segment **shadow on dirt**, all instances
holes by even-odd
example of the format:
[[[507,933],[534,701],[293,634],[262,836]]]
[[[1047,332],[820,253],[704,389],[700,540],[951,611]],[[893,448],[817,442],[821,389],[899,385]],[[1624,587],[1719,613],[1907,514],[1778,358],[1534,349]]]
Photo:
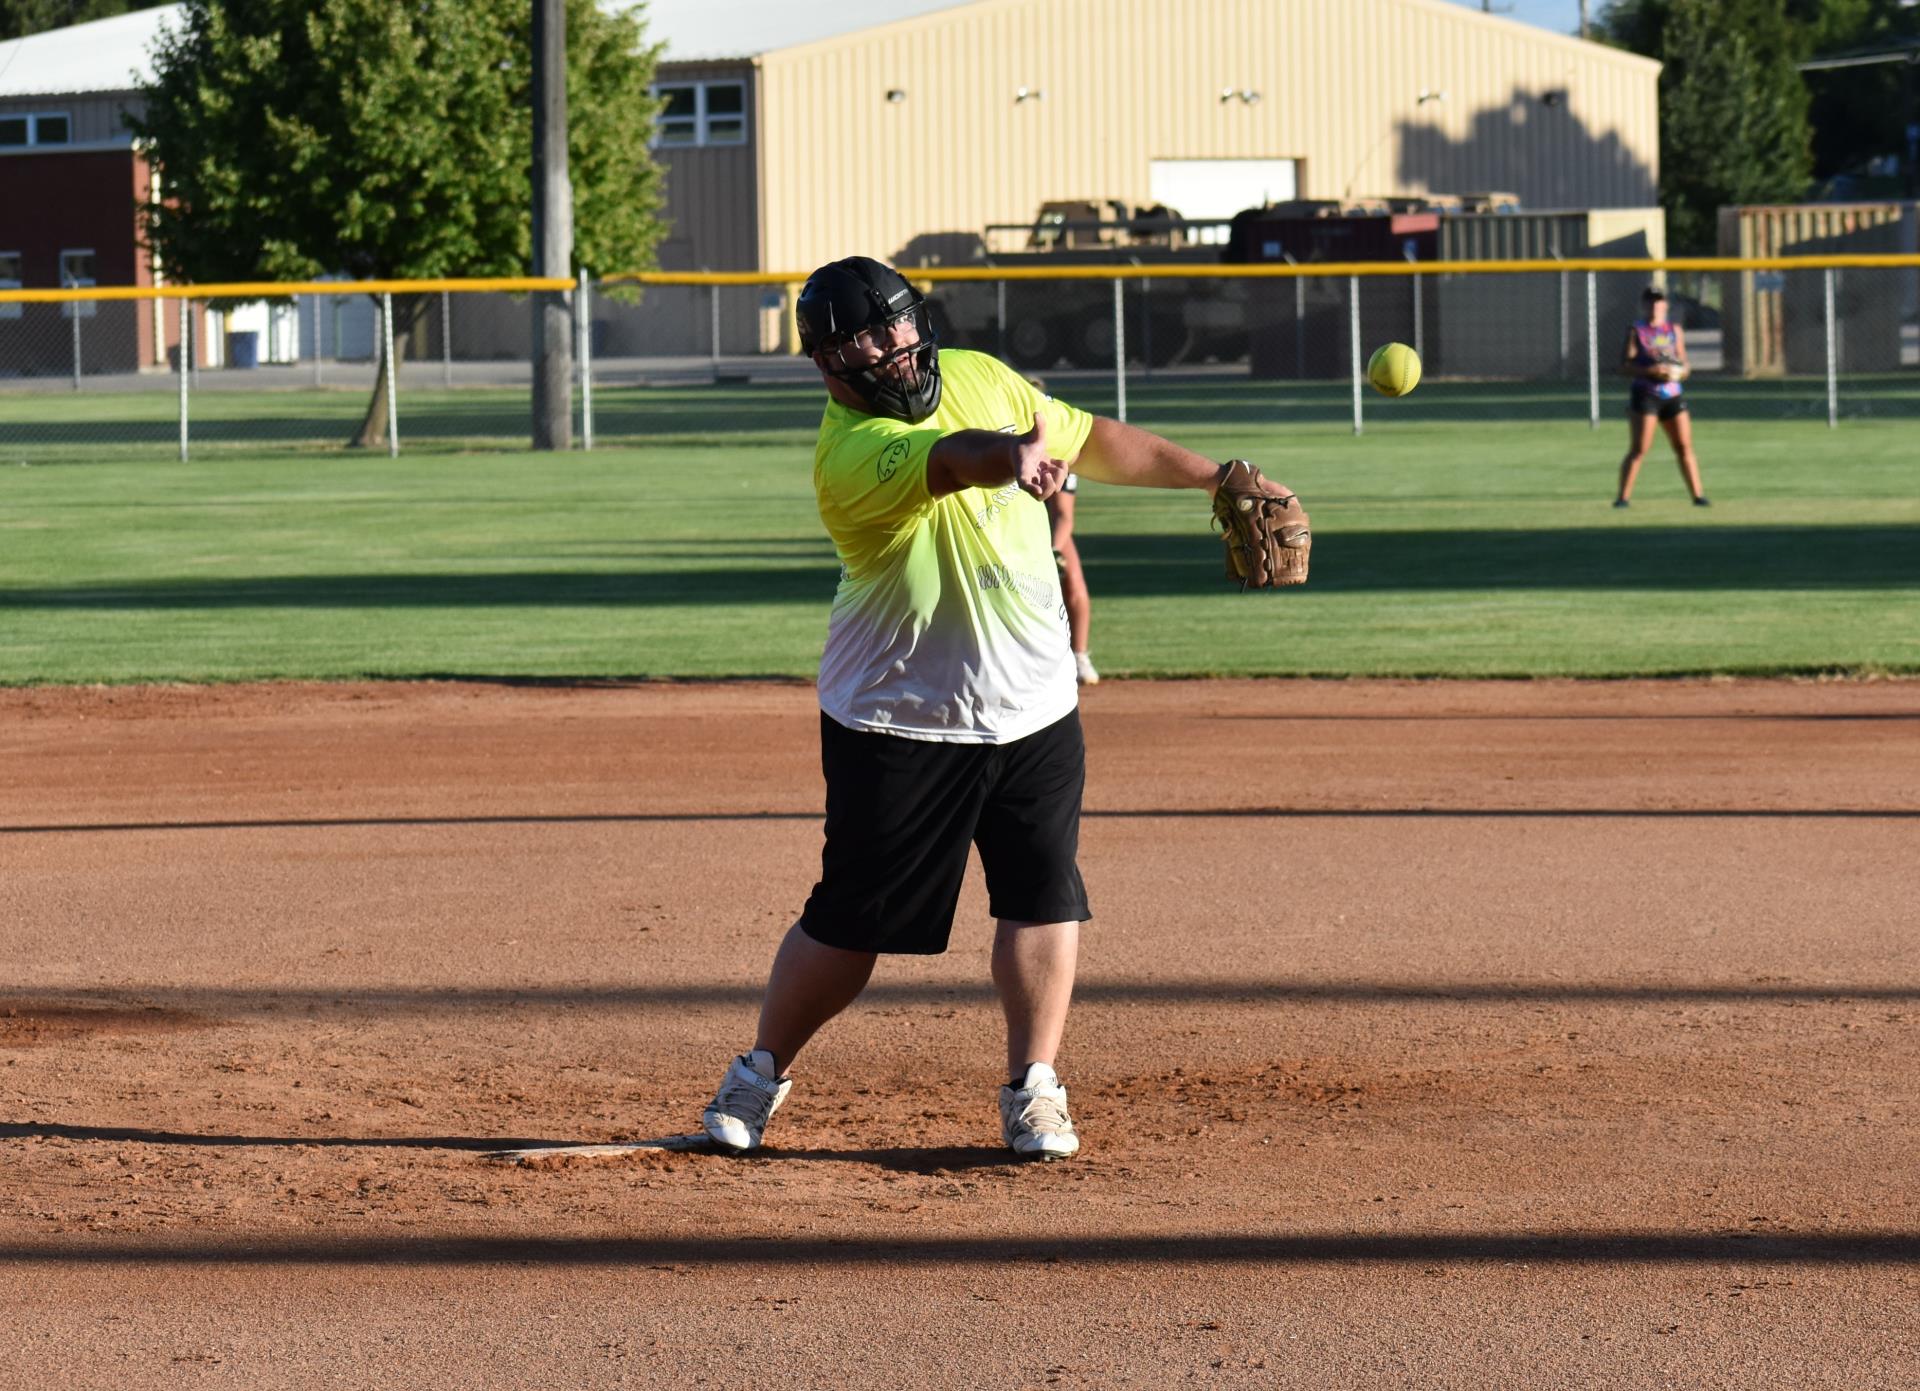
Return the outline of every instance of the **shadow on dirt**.
[[[476,1137],[425,1136],[401,1137],[358,1137],[228,1134],[174,1131],[132,1127],[107,1127],[35,1122],[31,1123],[0,1123],[0,1139],[49,1139],[217,1148],[234,1147],[289,1147],[451,1150],[483,1153],[508,1149],[531,1149],[557,1147],[574,1142],[566,1140],[500,1136]]]
[[[1493,1005],[1581,1002],[1633,1006],[1729,1003],[1797,1005],[1920,1001],[1920,983],[1798,982],[1777,979],[1632,983],[1472,980],[1447,981],[1236,979],[1081,980],[1073,993],[1078,1005],[1198,1003],[1260,1005],[1374,1003]],[[406,1016],[476,1012],[508,1019],[520,1011],[750,1009],[761,1003],[761,980],[734,983],[496,988],[198,988],[127,986],[143,999],[168,1000],[213,1019],[297,1010],[317,1017]],[[854,1009],[931,1005],[992,1005],[996,998],[988,980],[944,982],[879,981],[863,991]],[[479,1144],[492,1149],[571,1143],[490,1137]],[[25,1132],[0,1124],[0,1138]]]
[[[1832,1231],[1669,1230],[1295,1234],[1197,1233],[1168,1236],[1095,1235],[1031,1239],[1007,1235],[906,1238],[834,1237],[780,1240],[712,1232],[695,1237],[455,1238],[380,1236],[346,1238],[237,1236],[229,1240],[119,1240],[91,1235],[88,1240],[0,1243],[0,1264],[35,1262],[79,1265],[164,1263],[218,1265],[406,1265],[433,1267],[518,1263],[551,1266],[804,1267],[862,1265],[917,1267],[1037,1265],[1090,1267],[1170,1264],[1287,1266],[1335,1263],[1391,1264],[1718,1265],[1909,1267],[1920,1264],[1920,1233],[1897,1229]]]
[[[0,1139],[44,1139],[207,1148],[295,1148],[444,1150],[474,1153],[496,1158],[517,1150],[564,1161],[571,1151],[596,1149],[590,1142],[505,1136],[310,1136],[192,1132],[142,1128],[33,1122],[0,1124]],[[743,1164],[821,1162],[867,1165],[894,1172],[924,1175],[992,1169],[1018,1170],[1026,1164],[998,1146],[902,1146],[843,1150],[768,1146],[749,1155],[729,1156],[710,1147],[673,1144],[670,1149],[732,1160]]]

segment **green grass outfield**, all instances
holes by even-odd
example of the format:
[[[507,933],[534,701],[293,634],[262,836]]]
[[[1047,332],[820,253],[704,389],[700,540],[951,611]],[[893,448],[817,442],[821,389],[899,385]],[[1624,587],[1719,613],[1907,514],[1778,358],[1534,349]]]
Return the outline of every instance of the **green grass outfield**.
[[[175,461],[171,398],[161,394],[0,397],[0,684],[431,676],[545,678],[811,676],[838,569],[812,506],[809,455],[819,393],[800,385],[627,389],[598,395],[602,450],[538,456],[502,442],[525,428],[525,393],[476,390],[409,394],[401,418],[409,452],[398,461],[331,448],[365,404],[354,392],[201,393],[193,463]],[[1317,531],[1312,583],[1296,593],[1231,593],[1200,495],[1084,486],[1078,533],[1095,601],[1095,659],[1113,675],[1617,676],[1714,673],[1914,673],[1920,664],[1920,378],[1878,382],[1865,413],[1828,430],[1820,384],[1702,383],[1692,394],[1711,510],[1688,506],[1664,442],[1647,463],[1632,510],[1608,507],[1624,433],[1616,387],[1600,430],[1586,428],[1583,389],[1431,383],[1402,403],[1369,398],[1366,436],[1352,436],[1344,387],[1166,379],[1130,389],[1131,419],[1215,456],[1246,455],[1304,494]],[[1112,410],[1110,382],[1055,385],[1090,409]]]

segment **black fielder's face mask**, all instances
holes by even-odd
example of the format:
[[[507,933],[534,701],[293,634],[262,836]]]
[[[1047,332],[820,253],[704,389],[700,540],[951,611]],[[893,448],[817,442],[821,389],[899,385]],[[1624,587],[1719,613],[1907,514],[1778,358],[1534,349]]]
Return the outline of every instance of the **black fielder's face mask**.
[[[915,424],[931,415],[938,407],[941,391],[937,341],[924,303],[915,303],[909,310],[882,323],[821,345],[819,352],[830,375],[848,384],[873,413]]]

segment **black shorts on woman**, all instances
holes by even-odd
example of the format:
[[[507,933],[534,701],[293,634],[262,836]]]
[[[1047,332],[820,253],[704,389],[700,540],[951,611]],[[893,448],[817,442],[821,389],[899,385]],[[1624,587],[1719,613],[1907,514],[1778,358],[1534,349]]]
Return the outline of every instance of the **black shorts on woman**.
[[[847,950],[891,954],[939,954],[946,949],[971,847],[978,846],[993,918],[1036,923],[1083,921],[1091,916],[1076,854],[1085,772],[1084,742],[1077,709],[1044,729],[1002,744],[933,741],[850,729],[821,714],[822,765],[827,787],[822,875],[801,914],[800,928],[819,943]]]
[[[1629,405],[1629,416],[1656,415],[1660,421],[1670,420],[1690,411],[1684,393],[1662,398],[1637,384],[1631,389]]]

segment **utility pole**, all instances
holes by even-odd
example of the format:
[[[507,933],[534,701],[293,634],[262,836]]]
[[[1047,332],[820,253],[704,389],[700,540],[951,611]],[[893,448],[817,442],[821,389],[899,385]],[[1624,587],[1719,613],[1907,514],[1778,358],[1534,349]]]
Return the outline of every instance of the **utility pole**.
[[[1589,8],[1589,0],[1579,0],[1579,26],[1578,35],[1582,41],[1590,39]]]
[[[533,272],[537,277],[572,278],[573,218],[567,147],[566,31],[565,0],[532,0],[533,202]],[[565,292],[539,291],[532,296],[532,445],[539,450],[566,450],[572,445],[571,379],[573,374],[571,317]]]

